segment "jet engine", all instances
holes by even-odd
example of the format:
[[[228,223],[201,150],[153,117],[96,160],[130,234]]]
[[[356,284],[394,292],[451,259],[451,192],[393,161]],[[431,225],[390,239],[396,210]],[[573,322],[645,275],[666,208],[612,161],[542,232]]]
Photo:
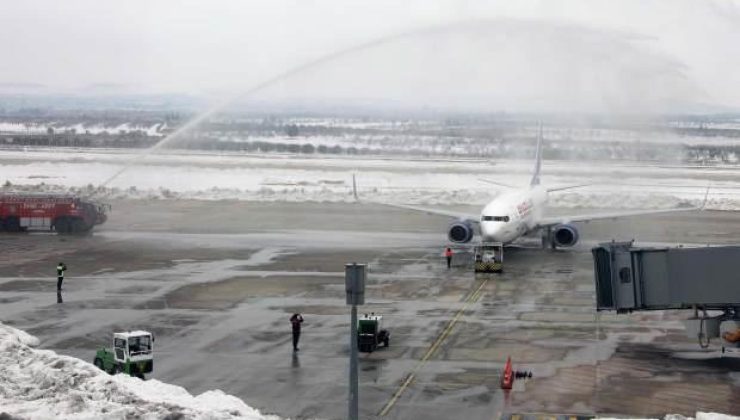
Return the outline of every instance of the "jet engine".
[[[574,245],[578,242],[579,236],[578,231],[575,226],[568,224],[562,224],[554,227],[553,226],[552,233],[553,234],[552,238],[554,245],[560,247],[569,247]]]
[[[448,237],[450,241],[458,243],[466,243],[471,241],[474,235],[474,230],[472,225],[470,221],[465,220],[461,220],[455,222],[450,225],[448,232]]]

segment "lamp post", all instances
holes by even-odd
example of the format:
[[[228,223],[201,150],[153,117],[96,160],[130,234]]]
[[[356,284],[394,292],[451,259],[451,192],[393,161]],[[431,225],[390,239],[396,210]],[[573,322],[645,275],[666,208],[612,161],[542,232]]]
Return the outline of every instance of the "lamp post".
[[[357,420],[359,411],[358,378],[358,349],[357,326],[357,305],[364,305],[364,291],[366,272],[366,265],[353,263],[345,265],[345,274],[346,304],[351,306],[350,352],[349,381],[348,416],[349,420]]]

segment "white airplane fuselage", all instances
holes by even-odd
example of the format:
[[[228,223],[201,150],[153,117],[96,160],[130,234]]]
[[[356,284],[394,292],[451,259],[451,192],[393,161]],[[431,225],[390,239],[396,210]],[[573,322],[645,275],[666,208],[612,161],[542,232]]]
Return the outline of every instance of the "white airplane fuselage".
[[[525,190],[516,191],[504,193],[494,199],[483,208],[480,218],[480,233],[482,242],[495,242],[510,243],[533,229],[537,226],[537,221],[541,219],[548,199],[548,191],[540,185],[534,185]]]

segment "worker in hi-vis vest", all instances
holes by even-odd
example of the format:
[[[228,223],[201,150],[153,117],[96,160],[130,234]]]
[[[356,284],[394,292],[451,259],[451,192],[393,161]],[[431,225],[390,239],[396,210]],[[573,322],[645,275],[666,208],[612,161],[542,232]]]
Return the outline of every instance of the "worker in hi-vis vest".
[[[62,262],[58,262],[60,263],[57,266],[57,290],[60,291],[62,290],[62,285],[64,278],[64,273],[67,269],[66,265]]]

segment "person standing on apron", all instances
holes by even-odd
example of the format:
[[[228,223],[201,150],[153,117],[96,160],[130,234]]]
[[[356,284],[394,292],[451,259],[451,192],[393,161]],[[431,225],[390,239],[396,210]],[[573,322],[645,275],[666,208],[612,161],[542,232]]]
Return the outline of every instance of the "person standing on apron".
[[[447,268],[450,269],[451,267],[451,263],[453,255],[453,252],[450,247],[447,247],[444,253],[444,255],[446,258],[447,264]]]
[[[294,352],[299,351],[298,344],[300,336],[301,328],[301,324],[303,320],[302,316],[298,313],[294,313],[290,319],[292,326],[293,346]]]
[[[57,266],[57,291],[61,291],[62,289],[62,285],[64,278],[64,273],[67,269],[66,265],[62,262],[59,262]]]

